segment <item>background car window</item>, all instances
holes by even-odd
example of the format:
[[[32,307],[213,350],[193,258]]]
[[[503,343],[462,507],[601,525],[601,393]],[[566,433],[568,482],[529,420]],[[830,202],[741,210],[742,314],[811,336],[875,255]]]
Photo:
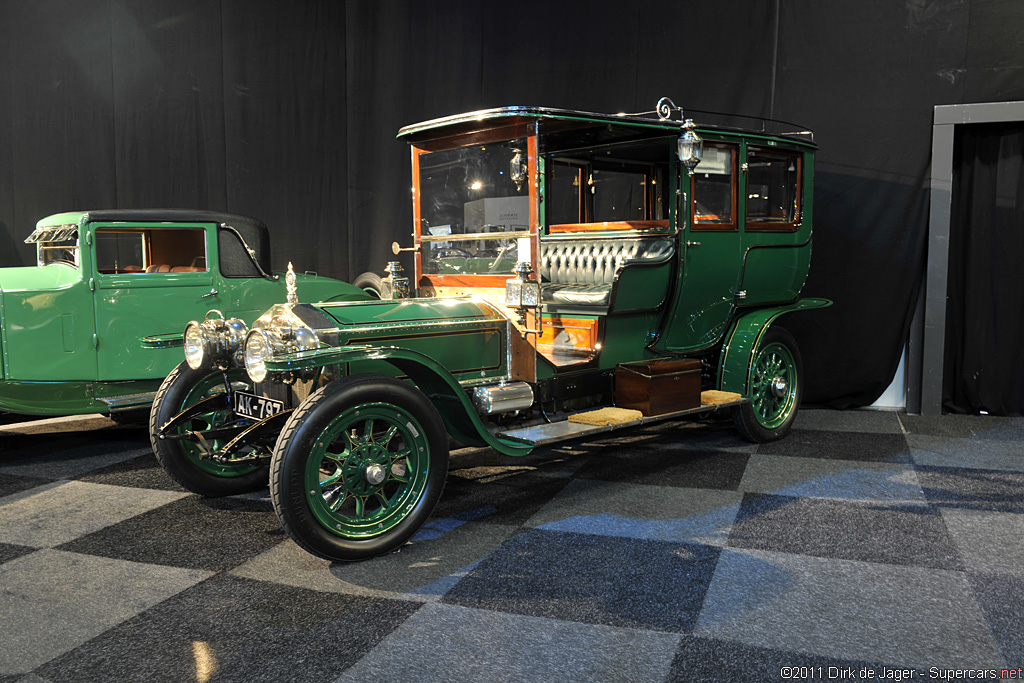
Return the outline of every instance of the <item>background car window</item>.
[[[705,145],[703,157],[693,173],[692,185],[693,224],[695,229],[736,229],[735,173],[738,147],[734,145],[720,145],[711,143]]]
[[[97,268],[100,273],[130,273],[134,272],[161,273],[198,272],[207,270],[205,242],[205,230],[198,228],[164,229],[104,229],[96,230],[96,252]]]
[[[96,234],[96,248],[97,270],[102,273],[141,272],[144,266],[144,243],[143,232],[117,232],[98,230]]]
[[[795,227],[800,210],[799,186],[800,168],[800,160],[798,155],[779,151],[750,148],[748,155],[747,194],[747,214],[746,219],[748,226],[761,229],[789,229]]]

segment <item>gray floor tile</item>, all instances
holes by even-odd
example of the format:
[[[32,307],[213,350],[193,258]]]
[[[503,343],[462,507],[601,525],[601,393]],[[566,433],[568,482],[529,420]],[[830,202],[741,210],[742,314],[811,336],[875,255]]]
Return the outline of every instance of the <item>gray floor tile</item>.
[[[4,542],[36,547],[52,547],[72,540],[182,498],[184,493],[138,489],[73,481],[54,486],[42,487],[8,497],[0,502],[0,542]]]
[[[862,503],[827,499],[801,498],[752,493],[745,495],[742,506],[733,525],[728,544],[732,547],[805,554],[822,557],[959,570],[964,568],[960,554],[937,510],[925,504],[883,503]]]
[[[911,454],[904,434],[834,432],[814,430],[792,429],[786,438],[773,442],[759,445],[757,450],[758,454],[773,454],[797,457],[822,458],[844,460],[902,463],[911,463]]]
[[[941,508],[941,513],[967,567],[970,571],[1007,574],[1024,577],[1024,514],[1011,514],[950,508]]]
[[[185,489],[172,479],[156,460],[155,455],[150,451],[141,455],[106,466],[99,468],[79,477],[79,481],[84,481],[121,486],[185,492]]]
[[[0,543],[0,564],[4,563],[19,557],[29,554],[38,550],[37,548],[25,546]]]
[[[381,645],[336,680],[341,681],[387,680],[392,681],[546,681],[561,683],[565,681],[634,681],[641,683],[663,680],[668,673],[679,635],[567,622],[446,605],[426,605],[383,641]]]
[[[817,430],[839,432],[903,434],[899,413],[892,411],[870,410],[838,410],[802,408],[797,414],[793,428],[800,430]]]
[[[673,443],[640,447],[608,449],[591,457],[575,474],[579,478],[678,487],[731,490],[737,490],[750,454],[733,450],[698,450],[690,448],[682,448]]]
[[[958,415],[950,414],[938,416],[927,416],[907,414],[901,414],[900,419],[908,433],[914,435],[926,435],[959,438],[1020,441],[1024,440],[1024,418],[974,415]]]
[[[101,443],[99,444],[56,451],[49,454],[17,459],[0,465],[0,473],[43,478],[52,480],[61,479],[71,479],[100,468],[116,463],[152,453],[151,446],[141,446],[137,443],[131,443],[114,445]]]
[[[485,559],[442,598],[442,603],[577,622],[663,631],[684,632],[693,627],[719,552],[718,548],[692,543],[664,542],[534,530],[515,535]]]
[[[784,680],[867,680],[869,674],[860,675],[863,670],[870,669],[880,681],[883,677],[882,667],[874,663],[773,649],[731,641],[706,638],[683,634],[668,680],[672,682],[729,683],[743,682],[774,683]],[[839,675],[851,671],[855,672],[855,676]],[[815,678],[808,675],[813,671]]]
[[[0,673],[11,674],[27,672],[49,660],[68,651],[149,607],[195,584],[208,576],[206,572],[154,566],[51,550],[42,550],[0,565],[0,612],[5,616],[0,621]]]
[[[536,473],[532,468],[518,471],[496,470],[489,468],[473,468],[469,470],[458,470],[449,473],[441,500],[433,513],[434,517],[450,517],[502,525],[521,525],[541,507],[546,504],[570,482],[569,478]]]
[[[53,480],[34,477],[25,477],[0,473],[0,505],[3,497],[50,483]]]
[[[222,570],[234,567],[288,539],[269,501],[238,497],[206,499],[197,496],[156,491],[146,493],[175,497],[174,501],[160,508],[153,509],[62,545],[60,549],[141,562],[209,570]],[[129,492],[143,490],[124,487],[110,487]],[[85,486],[102,486],[97,484],[81,484]]]
[[[916,475],[929,502],[936,506],[972,510],[982,510],[1019,513],[1024,513],[1024,472],[1009,472],[993,470],[948,468],[937,468],[917,466]]]
[[[679,541],[689,540],[718,546],[726,541],[742,496],[738,492],[656,486],[586,480],[575,480],[528,521],[526,525],[548,530],[656,540]]]
[[[305,590],[244,579],[221,574],[184,591],[36,670],[39,675],[54,683],[88,681],[331,681],[340,672],[355,663],[420,606],[415,602],[383,600]]]
[[[751,455],[739,487],[741,491],[769,493],[798,497],[816,497],[856,501],[925,502],[925,497],[912,466],[904,464],[805,458],[765,454]]]
[[[950,437],[911,434],[906,437],[913,456],[913,462],[918,465],[936,467],[951,467],[1024,472],[1024,454],[1020,443],[1011,441],[974,439],[955,439]]]
[[[969,573],[968,577],[994,638],[1010,668],[1024,667],[1024,631],[1021,627],[1021,616],[1024,612],[1024,577],[1016,576]],[[1024,678],[1024,675],[1018,674],[1018,678]]]
[[[722,550],[694,635],[737,641],[756,646],[843,659],[873,661],[892,666],[1001,669],[1004,664],[963,573],[915,567],[904,567],[767,552]]]
[[[504,527],[492,524],[469,523],[449,530],[436,538],[406,545],[398,551],[357,563],[334,563],[314,557],[290,541],[286,541],[232,570],[234,575],[315,590],[376,597],[402,598],[426,602],[439,599],[472,568],[515,532],[516,527]],[[428,530],[435,530],[428,522]]]

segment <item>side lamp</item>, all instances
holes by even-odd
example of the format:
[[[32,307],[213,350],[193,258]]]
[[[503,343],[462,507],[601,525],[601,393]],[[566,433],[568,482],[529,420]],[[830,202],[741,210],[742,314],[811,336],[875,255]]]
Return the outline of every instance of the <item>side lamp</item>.
[[[703,139],[699,137],[695,131],[695,125],[692,119],[686,119],[682,127],[684,132],[678,139],[678,158],[685,166],[689,175],[692,175],[695,168],[701,161],[703,154]]]

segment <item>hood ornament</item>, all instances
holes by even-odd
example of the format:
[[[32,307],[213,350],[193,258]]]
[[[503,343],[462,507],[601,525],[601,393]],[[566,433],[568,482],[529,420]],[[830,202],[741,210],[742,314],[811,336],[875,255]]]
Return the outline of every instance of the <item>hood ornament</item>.
[[[290,305],[294,305],[298,303],[297,290],[297,278],[290,261],[288,265],[285,279],[286,283],[287,294],[286,303]]]

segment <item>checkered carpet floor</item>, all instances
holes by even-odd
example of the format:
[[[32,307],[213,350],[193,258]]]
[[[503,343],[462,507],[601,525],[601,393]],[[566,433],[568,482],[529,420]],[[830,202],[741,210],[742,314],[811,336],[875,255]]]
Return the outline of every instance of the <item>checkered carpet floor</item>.
[[[908,668],[918,680],[951,669],[995,670],[1024,667],[1024,419],[949,416],[931,419],[887,413],[804,410],[792,435],[778,444],[754,446],[740,440],[729,424],[660,424],[623,436],[544,450],[521,460],[484,450],[456,451],[441,505],[413,543],[394,553],[358,564],[331,564],[300,551],[280,528],[265,490],[244,498],[203,499],[179,489],[156,465],[143,428],[119,427],[99,417],[0,424],[0,681],[779,681],[785,677],[856,680],[869,669],[878,677]]]

